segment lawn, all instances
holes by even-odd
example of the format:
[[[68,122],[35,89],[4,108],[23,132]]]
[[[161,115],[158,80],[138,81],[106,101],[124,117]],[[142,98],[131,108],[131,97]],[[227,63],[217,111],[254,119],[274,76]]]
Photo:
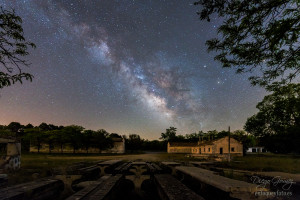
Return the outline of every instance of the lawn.
[[[148,161],[152,162],[167,161],[175,161],[187,163],[190,161],[195,159],[187,157],[183,154],[170,154],[163,152],[161,153],[126,154],[119,155],[111,154],[39,154],[22,154],[21,162],[21,170],[14,172],[8,174],[9,182],[10,185],[31,181],[37,178],[51,176],[54,170],[63,170],[67,167],[79,162],[84,162],[88,165],[91,165],[96,162],[115,159],[127,161]],[[244,170],[257,171],[278,171],[290,173],[300,173],[300,156],[268,154],[254,154],[241,157],[235,157],[231,163],[225,162],[219,163],[217,166],[221,167]]]
[[[222,162],[219,166],[223,167],[243,170],[256,171],[275,171],[291,173],[300,173],[300,156],[298,155],[290,155],[274,154],[268,153],[266,154],[253,154],[247,155],[243,157],[238,157],[234,158],[233,162],[230,163],[226,162]]]
[[[112,159],[128,161],[149,161],[153,162],[164,161],[176,161],[187,162],[192,159],[187,157],[183,154],[170,154],[162,152],[163,153],[154,153],[132,154],[122,154],[120,155],[112,154],[54,154],[30,153],[26,154],[22,154],[21,161],[21,170],[14,172],[8,173],[9,185],[11,185],[31,181],[37,178],[46,177],[52,175],[54,170],[63,170],[70,166],[79,162],[84,162],[88,165],[92,165],[93,163],[102,161],[107,160],[112,160]]]

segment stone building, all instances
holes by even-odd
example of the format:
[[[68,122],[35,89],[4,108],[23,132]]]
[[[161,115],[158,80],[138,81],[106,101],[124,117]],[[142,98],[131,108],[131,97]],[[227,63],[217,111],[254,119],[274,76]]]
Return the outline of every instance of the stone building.
[[[5,147],[6,153],[5,151],[4,155],[1,155],[0,160],[0,169],[9,170],[16,170],[20,168],[21,162],[21,144],[20,142],[15,140],[16,139],[4,138],[0,138],[0,144],[5,144],[6,148]]]
[[[268,151],[264,148],[266,147],[249,147],[246,152],[247,153],[265,153]]]
[[[196,149],[199,149],[198,142],[168,142],[168,147],[167,149],[168,153],[192,153],[196,151]]]
[[[125,153],[125,139],[121,137],[116,137],[112,138],[113,142],[113,146],[111,148],[99,151],[99,149],[90,147],[88,150],[88,152],[87,151],[86,149],[79,149],[75,150],[75,153],[109,153],[121,154]],[[39,152],[42,153],[50,153],[49,150],[49,145],[47,144],[41,144],[41,146]],[[73,153],[73,149],[71,145],[66,144],[66,145],[63,146],[63,153]],[[54,145],[51,149],[51,153],[61,153],[61,147]],[[38,150],[37,146],[31,145],[30,146],[30,152],[38,152]]]
[[[229,137],[228,136],[214,140],[208,141],[200,141],[196,143],[176,142],[169,142],[168,145],[168,153],[180,153],[197,154],[205,156],[217,156],[228,155],[229,151]],[[233,138],[230,138],[230,154],[233,156],[242,156],[243,154],[243,145],[238,141]]]

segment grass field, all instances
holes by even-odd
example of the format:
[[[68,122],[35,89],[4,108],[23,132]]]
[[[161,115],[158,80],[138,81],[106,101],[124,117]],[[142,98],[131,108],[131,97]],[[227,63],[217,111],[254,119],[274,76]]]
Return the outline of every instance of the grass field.
[[[256,171],[275,171],[291,173],[300,173],[300,156],[298,155],[290,155],[274,154],[269,153],[265,154],[252,154],[242,157],[237,157],[233,160],[238,162],[230,162],[232,163],[224,162],[219,165],[223,167],[243,170]]]
[[[192,159],[187,157],[183,154],[172,154],[162,153],[152,152],[154,153],[132,154],[123,154],[119,155],[111,154],[64,154],[40,154],[36,153],[26,154],[22,154],[21,163],[21,170],[14,172],[8,173],[9,185],[11,185],[31,181],[37,178],[51,176],[54,170],[63,170],[72,165],[79,162],[84,162],[88,165],[97,162],[108,160],[117,159],[115,160],[133,161],[137,160],[142,161],[149,161],[153,162],[162,161],[176,161],[187,162]]]
[[[23,154],[21,160],[21,170],[14,172],[8,174],[9,178],[9,185],[31,181],[37,178],[51,176],[53,172],[53,169],[62,170],[71,165],[80,162],[85,162],[90,165],[94,162],[98,162],[102,161],[115,159],[129,161],[136,161],[134,160],[155,162],[162,161],[175,161],[187,163],[190,161],[196,159],[185,157],[185,154],[170,154],[163,152],[162,153],[148,152],[149,153],[137,154],[127,154],[117,155],[107,154],[105,155],[101,154],[95,155],[97,154]],[[300,156],[267,154],[254,154],[241,157],[237,157],[232,161],[239,161],[230,163],[224,162],[217,164],[221,167],[236,169],[255,171],[278,171],[292,173],[300,173]]]

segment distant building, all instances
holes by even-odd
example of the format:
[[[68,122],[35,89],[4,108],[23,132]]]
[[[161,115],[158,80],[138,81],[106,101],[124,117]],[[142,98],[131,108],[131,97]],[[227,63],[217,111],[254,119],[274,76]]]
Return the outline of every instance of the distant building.
[[[229,147],[228,143],[229,141],[229,137],[227,136],[222,138],[214,140],[208,141],[200,141],[196,143],[188,142],[168,142],[168,153],[180,153],[197,154],[205,156],[213,156],[228,155],[229,151]],[[233,156],[242,156],[243,154],[243,145],[238,141],[233,138],[230,138],[230,154]]]
[[[268,151],[264,148],[266,147],[249,147],[246,152],[249,153],[264,153]]]
[[[88,153],[113,153],[120,154],[125,153],[125,139],[121,137],[114,137],[112,138],[113,142],[113,146],[111,148],[99,151],[99,149],[97,148],[92,148],[92,147],[88,149]],[[42,153],[49,153],[49,145],[47,144],[41,144],[41,146],[39,152]],[[63,153],[73,153],[73,148],[69,145],[64,145],[63,149]],[[53,146],[55,147],[51,148],[51,153],[61,153],[61,148],[58,146]],[[38,150],[37,146],[30,145],[30,152],[38,152]],[[87,153],[86,149],[78,149],[74,151],[76,152],[74,153]]]

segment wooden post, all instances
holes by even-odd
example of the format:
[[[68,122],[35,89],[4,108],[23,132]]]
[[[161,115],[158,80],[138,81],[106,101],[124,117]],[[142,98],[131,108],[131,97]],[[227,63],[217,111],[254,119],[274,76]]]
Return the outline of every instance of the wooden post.
[[[232,161],[231,160],[230,155],[230,125],[228,128],[229,135],[228,133],[228,162]]]

